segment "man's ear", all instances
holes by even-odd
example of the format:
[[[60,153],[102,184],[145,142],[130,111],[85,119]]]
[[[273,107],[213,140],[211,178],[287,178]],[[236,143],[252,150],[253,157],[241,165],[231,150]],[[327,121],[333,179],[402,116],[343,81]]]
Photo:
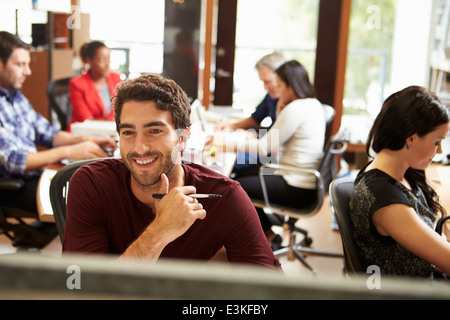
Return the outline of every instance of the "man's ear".
[[[188,128],[186,128],[182,130],[179,136],[179,151],[181,152],[185,149],[187,142],[188,139],[190,134],[190,129]]]

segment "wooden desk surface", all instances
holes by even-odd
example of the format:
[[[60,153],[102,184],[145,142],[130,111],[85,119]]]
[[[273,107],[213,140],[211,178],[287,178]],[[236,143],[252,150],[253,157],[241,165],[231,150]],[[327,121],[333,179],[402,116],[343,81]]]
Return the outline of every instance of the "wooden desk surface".
[[[52,208],[50,200],[50,192],[49,194],[51,180],[58,170],[62,168],[65,165],[61,163],[55,163],[47,166],[44,170],[39,180],[37,191],[37,207],[39,216],[39,220],[43,222],[55,222]]]
[[[447,215],[450,215],[450,166],[448,165],[433,164],[426,170],[427,178],[429,182],[433,187],[439,196],[440,203],[446,211]],[[448,221],[444,226],[443,233],[449,241],[450,238],[450,224]]]
[[[446,165],[441,165],[436,163],[432,163],[434,164],[430,165],[426,172],[428,181],[432,186],[435,190],[439,196],[440,202],[447,212],[447,214],[450,214],[450,166]]]
[[[366,144],[361,143],[359,144],[351,143],[351,142],[347,144],[347,147],[346,152],[352,153],[356,153],[360,152],[365,153],[366,151]]]

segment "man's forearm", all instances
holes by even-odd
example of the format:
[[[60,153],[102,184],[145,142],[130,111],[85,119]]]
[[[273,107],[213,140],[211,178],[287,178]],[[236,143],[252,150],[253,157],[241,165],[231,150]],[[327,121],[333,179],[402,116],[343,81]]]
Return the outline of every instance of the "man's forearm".
[[[66,147],[60,147],[58,148],[54,148],[37,152],[38,153],[29,153],[27,156],[25,171],[30,171],[37,170],[47,165],[52,163],[56,163],[67,157],[68,151]]]
[[[257,130],[261,127],[260,126],[252,117],[248,117],[237,122],[230,124],[229,127],[234,130],[239,129],[245,129],[243,130],[253,129]]]
[[[76,136],[68,132],[63,131],[59,131],[56,135],[53,140],[53,146],[56,147],[71,145],[82,142],[86,140],[86,136]]]
[[[135,240],[125,251],[120,257],[120,259],[129,258],[140,258],[147,259],[151,261],[157,261],[160,255],[167,244],[156,239],[161,239],[148,229],[142,233],[140,237]]]

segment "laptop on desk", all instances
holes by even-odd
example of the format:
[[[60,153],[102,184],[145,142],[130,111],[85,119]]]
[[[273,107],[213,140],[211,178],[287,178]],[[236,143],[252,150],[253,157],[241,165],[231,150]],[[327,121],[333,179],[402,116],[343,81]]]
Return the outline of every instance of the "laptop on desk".
[[[190,128],[190,136],[187,142],[186,149],[198,150],[202,151],[207,140],[208,135],[207,128],[207,124],[205,120],[204,114],[205,110],[198,99],[195,99],[191,105],[192,124]]]

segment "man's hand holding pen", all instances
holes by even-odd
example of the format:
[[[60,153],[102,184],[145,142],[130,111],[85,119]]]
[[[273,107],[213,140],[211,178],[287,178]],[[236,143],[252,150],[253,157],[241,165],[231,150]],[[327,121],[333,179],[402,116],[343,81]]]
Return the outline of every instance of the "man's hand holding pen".
[[[220,197],[220,195],[202,195],[196,194],[196,188],[193,186],[184,186],[172,188],[169,192],[169,180],[165,174],[161,174],[161,184],[157,194],[153,195],[155,218],[147,227],[141,235],[130,246],[122,256],[144,257],[151,260],[156,261],[159,257],[166,246],[170,243],[184,234],[192,225],[198,219],[202,220],[207,216],[202,204],[198,202],[194,195],[204,197]]]
[[[186,186],[174,188],[169,191],[169,183],[166,174],[161,174],[161,186],[159,192],[161,194],[166,194],[160,199],[155,200],[155,209],[156,215],[155,219],[150,226],[158,228],[161,232],[168,244],[186,232],[197,219],[201,220],[205,218],[206,212],[203,208],[202,204],[198,202],[196,198],[189,196],[191,194],[196,194],[196,189],[192,186]]]

